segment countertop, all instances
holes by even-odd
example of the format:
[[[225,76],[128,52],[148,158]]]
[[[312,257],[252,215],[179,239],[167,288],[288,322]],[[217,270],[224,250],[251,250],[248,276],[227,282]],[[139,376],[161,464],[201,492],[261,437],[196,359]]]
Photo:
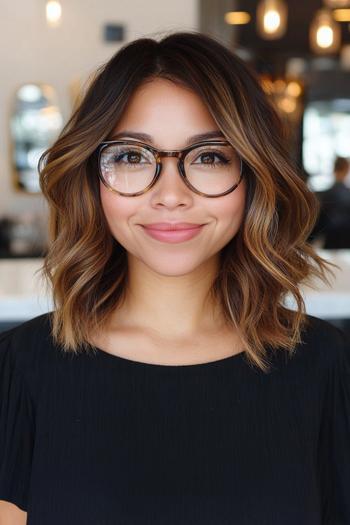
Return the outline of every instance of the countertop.
[[[21,258],[17,259],[0,259],[0,322],[27,320],[53,309],[53,302],[50,294],[45,288],[45,281],[41,278],[40,269],[43,263],[43,258]],[[334,269],[335,275],[335,280],[331,280],[333,286],[329,287],[320,281],[312,283],[319,289],[302,286],[301,291],[305,301],[307,313],[323,318],[332,319],[341,319],[350,318],[350,250],[328,250],[317,249],[317,253],[340,266],[341,270]],[[294,310],[294,303],[290,297],[285,304]]]

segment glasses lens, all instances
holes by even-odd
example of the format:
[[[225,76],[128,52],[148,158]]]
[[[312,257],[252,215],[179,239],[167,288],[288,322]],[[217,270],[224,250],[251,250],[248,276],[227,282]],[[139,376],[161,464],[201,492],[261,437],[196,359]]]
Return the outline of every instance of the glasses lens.
[[[132,144],[112,144],[102,149],[100,160],[100,166],[102,177],[109,187],[123,193],[136,193],[142,191],[151,183],[156,171],[156,160],[152,153],[145,148]]]
[[[211,195],[218,195],[229,190],[239,182],[241,165],[239,156],[231,145],[224,144],[206,144],[193,149],[185,156],[184,167],[187,179],[194,188],[204,194]],[[109,187],[122,193],[129,194],[141,192],[152,182],[156,172],[156,160],[153,154],[147,149],[136,144],[112,144],[102,148],[100,159],[100,168],[102,177]]]
[[[185,158],[184,164],[186,176],[192,186],[201,192],[210,195],[214,195],[222,193],[230,189],[239,182],[241,166],[240,158],[232,146],[224,144],[218,145],[211,144],[200,146],[190,151]]]

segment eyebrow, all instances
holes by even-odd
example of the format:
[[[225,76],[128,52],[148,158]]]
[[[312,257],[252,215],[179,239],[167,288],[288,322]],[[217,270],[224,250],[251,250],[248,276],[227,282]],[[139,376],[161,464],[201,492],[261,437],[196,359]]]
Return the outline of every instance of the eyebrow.
[[[112,136],[109,140],[113,140],[121,138],[132,138],[154,145],[154,142],[152,136],[148,134],[139,132],[135,132],[127,130],[123,130]],[[215,130],[193,135],[187,138],[185,142],[185,146],[190,145],[194,143],[216,138],[225,138],[224,134],[221,131]]]

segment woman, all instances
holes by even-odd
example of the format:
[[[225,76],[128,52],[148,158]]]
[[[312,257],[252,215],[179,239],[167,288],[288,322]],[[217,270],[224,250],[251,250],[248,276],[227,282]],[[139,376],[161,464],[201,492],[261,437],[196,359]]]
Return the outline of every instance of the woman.
[[[50,209],[50,244],[42,271],[52,286],[55,310],[30,320],[1,335],[1,462],[0,499],[15,505],[31,524],[138,525],[176,524],[302,525],[350,523],[350,375],[349,348],[344,333],[325,321],[307,314],[298,286],[316,276],[326,280],[327,261],[319,257],[306,240],[317,218],[317,201],[291,164],[280,121],[251,70],[236,56],[212,38],[195,33],[174,33],[159,41],[143,38],[124,46],[98,73],[55,144],[43,156],[39,166],[41,187]],[[297,301],[295,311],[282,304],[288,293]]]

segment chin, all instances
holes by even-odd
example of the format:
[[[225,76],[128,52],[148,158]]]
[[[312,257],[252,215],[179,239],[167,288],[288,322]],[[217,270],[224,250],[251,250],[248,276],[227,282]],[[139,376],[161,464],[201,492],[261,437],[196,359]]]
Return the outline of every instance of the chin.
[[[199,268],[200,264],[199,262],[195,263],[194,262],[186,264],[182,260],[176,261],[174,259],[171,261],[163,261],[162,265],[159,260],[154,262],[146,261],[143,258],[143,263],[154,272],[165,277],[179,277],[190,274],[194,272]]]

